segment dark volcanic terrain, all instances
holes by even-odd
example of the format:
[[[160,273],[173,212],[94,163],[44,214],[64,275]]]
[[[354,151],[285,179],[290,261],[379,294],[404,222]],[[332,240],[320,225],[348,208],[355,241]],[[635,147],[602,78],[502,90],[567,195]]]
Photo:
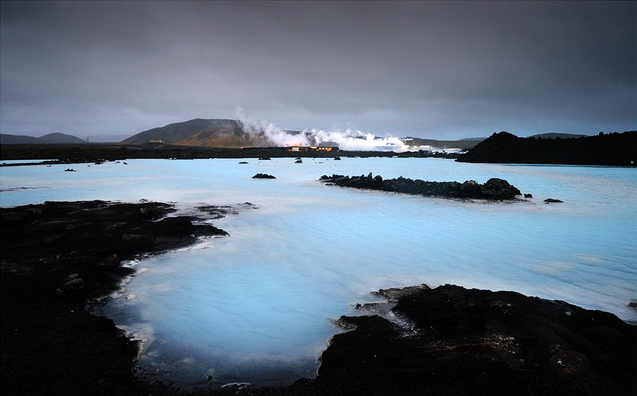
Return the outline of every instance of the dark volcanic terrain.
[[[552,139],[538,137],[520,138],[512,134],[505,132],[496,133],[487,139],[481,142],[468,152],[458,158],[458,162],[489,163],[514,163],[547,164],[594,165],[637,166],[637,131],[603,134],[567,139],[556,138]]]
[[[323,353],[317,381],[346,394],[367,395],[544,395],[635,395],[636,328],[605,312],[586,310],[561,301],[550,301],[506,291],[493,292],[447,285],[432,289],[422,285],[413,288],[382,290],[378,294],[394,301],[393,316],[377,315],[374,304],[358,307],[369,316],[341,317],[337,322],[352,331],[335,336],[329,348]]]
[[[462,182],[435,182],[401,177],[393,179],[383,179],[381,175],[374,176],[370,173],[366,176],[347,176],[335,174],[331,176],[324,175],[319,179],[326,184],[353,188],[393,192],[431,197],[471,199],[502,200],[512,200],[522,193],[517,188],[511,185],[505,179],[491,178],[482,185],[472,180]]]
[[[48,202],[43,204],[1,209],[2,321],[2,395],[74,395],[147,394],[133,378],[133,368],[138,346],[124,337],[111,320],[91,315],[86,308],[118,287],[123,277],[132,274],[133,270],[120,265],[121,260],[130,259],[140,254],[160,252],[193,244],[199,236],[223,236],[225,232],[210,225],[192,225],[193,218],[187,216],[165,217],[175,211],[171,205],[151,202],[135,204],[90,201],[86,202]]]

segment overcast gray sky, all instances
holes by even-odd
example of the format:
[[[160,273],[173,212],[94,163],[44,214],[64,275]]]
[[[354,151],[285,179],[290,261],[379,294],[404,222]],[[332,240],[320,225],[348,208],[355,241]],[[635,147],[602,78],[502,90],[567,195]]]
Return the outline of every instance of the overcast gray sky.
[[[1,1],[0,92],[0,128],[3,133],[38,136],[58,131],[83,138],[110,135],[118,140],[150,128],[194,118],[237,118],[241,112],[254,121],[266,120],[283,129],[357,129],[378,135],[415,136],[451,139],[481,136],[504,130],[523,136],[544,132],[595,133],[637,129],[637,1],[558,2],[408,1],[199,1],[25,2]]]

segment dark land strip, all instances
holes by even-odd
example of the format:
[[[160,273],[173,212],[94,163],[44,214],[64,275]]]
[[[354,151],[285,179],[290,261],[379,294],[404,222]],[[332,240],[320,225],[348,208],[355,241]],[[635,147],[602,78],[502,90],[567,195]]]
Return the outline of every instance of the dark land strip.
[[[247,158],[265,159],[276,158],[294,158],[298,157],[309,158],[371,157],[417,157],[458,158],[458,153],[446,153],[412,152],[396,153],[389,151],[346,151],[342,150],[330,151],[289,151],[283,147],[242,149],[242,148],[193,147],[173,145],[164,145],[157,147],[150,147],[142,145],[105,144],[76,145],[54,144],[27,144],[23,145],[0,145],[0,161],[19,160],[27,160],[31,162],[20,164],[0,164],[0,166],[14,166],[50,164],[101,163],[107,161],[124,161],[128,159],[171,159],[182,160],[220,158],[234,158],[238,159]],[[50,160],[45,162],[40,160]]]
[[[587,310],[559,301],[548,301],[511,292],[493,292],[446,285],[431,290],[425,286],[379,291],[392,305],[390,316],[385,303],[357,306],[363,316],[341,317],[336,323],[352,331],[336,335],[320,358],[322,362],[316,379],[300,379],[290,386],[271,388],[231,387],[219,390],[198,389],[191,393],[234,395],[509,395],[635,395],[637,329],[609,313]],[[125,338],[110,319],[93,316],[87,309],[99,298],[118,288],[122,277],[132,274],[130,269],[121,266],[121,260],[190,245],[200,236],[220,236],[226,233],[210,225],[193,225],[193,216],[165,217],[175,211],[170,204],[145,202],[134,204],[94,201],[86,202],[56,202],[1,209],[2,229],[2,395],[188,395],[170,384],[146,384],[134,376],[137,344]],[[216,218],[233,212],[233,208],[209,206],[200,208],[203,218]]]

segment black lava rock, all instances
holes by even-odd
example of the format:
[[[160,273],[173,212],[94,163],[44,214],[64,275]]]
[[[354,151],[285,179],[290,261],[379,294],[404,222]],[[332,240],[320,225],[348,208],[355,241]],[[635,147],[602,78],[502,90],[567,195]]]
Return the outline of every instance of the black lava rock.
[[[512,200],[522,193],[517,188],[509,184],[506,180],[495,178],[490,179],[482,185],[472,180],[463,183],[455,182],[433,182],[401,177],[394,179],[384,179],[378,175],[374,177],[371,173],[366,176],[347,176],[335,174],[331,176],[323,175],[320,180],[326,183],[346,187],[403,193],[434,197],[482,199],[493,200]]]
[[[257,173],[257,174],[252,177],[252,178],[257,179],[276,179],[276,177],[272,175],[261,173]]]

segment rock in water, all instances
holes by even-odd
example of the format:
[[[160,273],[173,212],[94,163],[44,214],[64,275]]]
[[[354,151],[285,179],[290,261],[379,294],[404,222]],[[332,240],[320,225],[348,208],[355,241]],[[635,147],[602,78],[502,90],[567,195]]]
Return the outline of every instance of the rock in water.
[[[252,177],[252,178],[257,179],[275,179],[276,177],[272,175],[261,173],[257,173],[257,174]]]
[[[522,193],[517,188],[509,184],[506,180],[495,178],[490,179],[483,185],[471,180],[462,183],[456,182],[437,182],[418,180],[401,177],[394,179],[384,179],[379,175],[374,176],[370,173],[366,176],[362,175],[353,177],[335,174],[331,176],[323,175],[320,180],[327,183],[345,187],[385,191],[446,198],[461,198],[495,200],[512,200]]]
[[[516,188],[511,185],[505,180],[497,178],[491,178],[486,182],[482,188],[482,192],[483,196],[487,199],[498,199],[503,200],[514,199],[516,195],[521,195],[521,192]]]

